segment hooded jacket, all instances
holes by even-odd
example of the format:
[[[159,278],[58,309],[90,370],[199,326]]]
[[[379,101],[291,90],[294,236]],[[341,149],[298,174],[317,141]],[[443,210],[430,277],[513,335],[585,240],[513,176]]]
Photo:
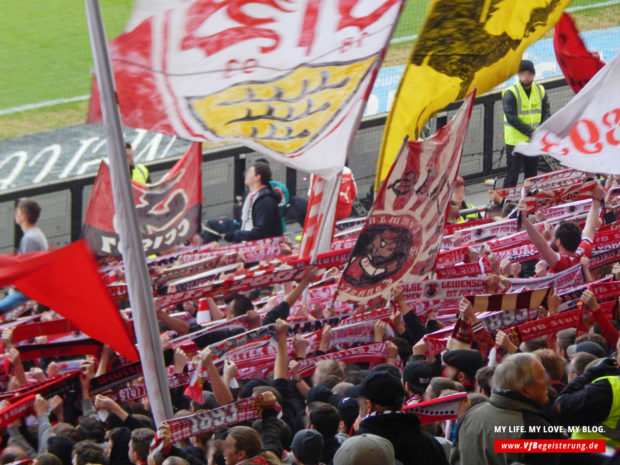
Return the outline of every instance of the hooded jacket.
[[[423,464],[428,465],[447,465],[448,463],[445,453],[439,443],[429,434],[421,430],[419,418],[415,414],[399,412],[379,413],[367,417],[360,423],[358,434],[374,434],[387,439],[394,445],[395,458],[405,465]]]
[[[252,229],[248,231],[235,231],[234,233],[226,235],[226,240],[236,242],[255,240],[282,235],[283,231],[279,210],[279,203],[281,199],[277,193],[273,191],[270,184],[260,190],[252,205]]]

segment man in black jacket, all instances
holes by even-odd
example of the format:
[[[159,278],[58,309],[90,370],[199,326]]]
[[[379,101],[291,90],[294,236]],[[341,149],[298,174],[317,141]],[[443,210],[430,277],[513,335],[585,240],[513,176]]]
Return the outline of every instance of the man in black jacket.
[[[279,209],[280,196],[272,190],[270,183],[271,179],[271,171],[269,165],[263,162],[256,162],[245,172],[245,183],[249,190],[242,207],[241,229],[225,236],[226,241],[237,242],[255,240],[282,235],[282,226]]]
[[[389,373],[380,371],[371,373],[360,385],[350,388],[347,393],[352,397],[358,397],[361,420],[357,434],[373,434],[386,438],[393,444],[396,458],[405,465],[422,464],[428,465],[448,463],[446,456],[438,442],[430,435],[422,431],[419,418],[413,413],[405,413],[401,410],[406,397],[406,393],[400,380]]]

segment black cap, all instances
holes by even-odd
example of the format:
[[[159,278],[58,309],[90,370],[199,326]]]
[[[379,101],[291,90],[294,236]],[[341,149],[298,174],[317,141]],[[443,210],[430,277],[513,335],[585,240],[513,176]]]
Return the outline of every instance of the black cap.
[[[484,365],[484,361],[480,352],[476,350],[466,349],[459,350],[454,350],[443,353],[443,362],[447,365],[451,366],[466,374],[470,381],[473,381],[475,377],[476,371]]]
[[[306,403],[309,404],[313,402],[323,402],[327,403],[332,395],[334,393],[325,386],[319,385],[318,386],[314,386],[307,392],[306,397]]]
[[[603,347],[599,344],[595,342],[591,341],[584,341],[576,345],[572,345],[567,348],[567,354],[569,358],[573,358],[576,353],[583,352],[591,354],[598,358],[603,358],[607,356],[607,355]]]
[[[378,371],[372,373],[363,380],[361,384],[350,387],[347,391],[348,397],[357,397],[361,396],[365,397],[373,402],[382,406],[392,406],[404,401],[406,393],[400,380],[387,372]]]
[[[258,386],[270,386],[270,383],[263,379],[251,379],[246,383],[242,386],[238,394],[239,399],[247,398],[251,397],[253,393],[253,389]]]
[[[371,372],[375,372],[379,371],[383,372],[387,372],[391,374],[395,377],[400,379],[401,375],[401,374],[397,367],[393,365],[386,363],[381,363],[376,365],[372,368]]]
[[[430,383],[433,374],[433,370],[429,364],[422,362],[413,362],[406,365],[403,372],[403,381],[409,384],[410,389],[417,393],[424,393]]]
[[[347,397],[342,399],[339,403],[337,407],[339,411],[342,420],[345,424],[348,432],[350,430],[353,424],[357,418],[359,414],[359,406],[356,399],[352,397]]]
[[[536,74],[534,65],[532,61],[528,60],[522,60],[519,69],[519,73],[526,71],[528,71],[532,73],[532,74]]]
[[[297,432],[292,440],[291,449],[297,461],[305,465],[315,465],[319,463],[321,459],[324,443],[322,435],[315,430],[308,429],[304,429]]]

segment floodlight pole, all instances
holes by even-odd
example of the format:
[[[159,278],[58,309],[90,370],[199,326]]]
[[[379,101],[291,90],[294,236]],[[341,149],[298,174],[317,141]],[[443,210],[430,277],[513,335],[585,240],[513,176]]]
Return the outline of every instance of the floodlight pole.
[[[145,257],[131,185],[129,169],[126,156],[117,98],[106,36],[98,0],[85,0],[86,11],[91,45],[100,95],[103,120],[110,163],[111,182],[115,208],[116,222],[121,243],[129,298],[146,387],[153,415],[157,424],[172,417],[172,406],[152,293],[152,288]]]

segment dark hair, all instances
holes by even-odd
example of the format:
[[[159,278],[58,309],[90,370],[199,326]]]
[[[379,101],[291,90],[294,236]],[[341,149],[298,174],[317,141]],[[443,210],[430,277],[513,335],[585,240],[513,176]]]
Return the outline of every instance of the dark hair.
[[[107,465],[107,460],[101,447],[90,441],[81,441],[74,446],[73,453],[76,459],[75,462],[77,465],[98,464]]]
[[[561,350],[565,351],[571,345],[575,343],[576,332],[576,328],[566,328],[568,329],[561,330],[557,332],[556,337],[557,342]]]
[[[582,375],[586,368],[588,364],[594,360],[596,360],[595,356],[589,353],[585,352],[580,352],[575,354],[570,363],[572,367],[572,373],[574,373],[578,376]]]
[[[480,368],[476,371],[475,378],[475,382],[479,387],[481,392],[488,397],[490,397],[492,390],[491,382],[495,369],[494,367],[485,366]]]
[[[603,336],[599,334],[595,333],[586,333],[581,335],[575,339],[575,344],[579,344],[582,342],[593,342],[599,344],[603,348],[605,352],[609,352],[609,346],[607,342]]]
[[[251,300],[247,297],[243,295],[239,294],[233,298],[233,303],[232,312],[235,317],[240,316],[246,314],[249,310],[254,310],[254,306]]]
[[[59,458],[52,454],[48,453],[44,453],[36,457],[37,465],[62,465],[62,463]]]
[[[573,252],[577,249],[582,238],[582,232],[580,228],[577,223],[570,221],[562,221],[559,225],[555,233],[555,238],[559,240],[563,247],[568,251]]]
[[[21,210],[26,217],[29,223],[35,224],[40,216],[41,208],[38,203],[32,200],[28,199],[20,199],[16,207]]]
[[[125,147],[127,149],[132,149],[132,145],[128,142],[126,142]]]
[[[401,360],[405,361],[409,360],[409,358],[413,353],[411,344],[405,339],[401,337],[392,337],[392,342],[397,346],[398,350],[398,354]]]
[[[522,343],[525,350],[525,352],[533,352],[539,349],[547,348],[547,341],[546,337],[542,336],[537,338],[527,340]]]
[[[0,454],[0,459],[1,457],[0,463],[5,464],[28,458],[28,456],[24,449],[20,446],[12,445],[5,448]]]
[[[462,384],[451,379],[444,377],[433,377],[430,382],[429,385],[431,392],[432,399],[438,398],[443,390],[449,389],[460,392],[464,392],[465,390]]]
[[[330,404],[322,402],[313,402],[308,405],[310,424],[323,436],[327,438],[335,436],[338,431],[338,427],[341,420],[340,414],[337,408]]]
[[[110,442],[111,444],[109,462],[113,465],[130,465],[131,463],[128,454],[129,448],[129,444],[131,437],[131,430],[127,427],[118,427],[110,430]]]
[[[512,201],[508,201],[504,203],[504,204],[501,211],[501,215],[504,219],[505,218],[516,208],[517,204],[517,203]]]
[[[256,174],[260,176],[262,185],[268,185],[272,178],[272,175],[270,167],[267,163],[261,162],[257,162],[252,165]]]
[[[104,424],[97,419],[87,416],[83,416],[79,418],[79,424],[75,427],[76,431],[80,434],[81,438],[85,440],[92,440],[97,443],[103,443],[105,439],[105,428]]]
[[[320,381],[319,385],[323,386],[330,390],[335,386],[341,382],[342,382],[342,379],[335,375],[328,375]]]
[[[149,454],[151,442],[156,432],[148,428],[138,428],[132,431],[131,436],[130,442],[133,449],[138,457],[139,461],[146,462]]]
[[[242,450],[246,452],[246,457],[251,458],[256,456],[262,452],[262,443],[261,438],[258,432],[252,428],[245,426],[236,426],[228,429],[228,435],[232,436],[235,441],[235,446],[237,450]]]
[[[52,454],[59,458],[63,465],[71,465],[72,461],[71,456],[75,443],[71,438],[64,436],[52,436],[48,438],[47,445],[47,452]]]

